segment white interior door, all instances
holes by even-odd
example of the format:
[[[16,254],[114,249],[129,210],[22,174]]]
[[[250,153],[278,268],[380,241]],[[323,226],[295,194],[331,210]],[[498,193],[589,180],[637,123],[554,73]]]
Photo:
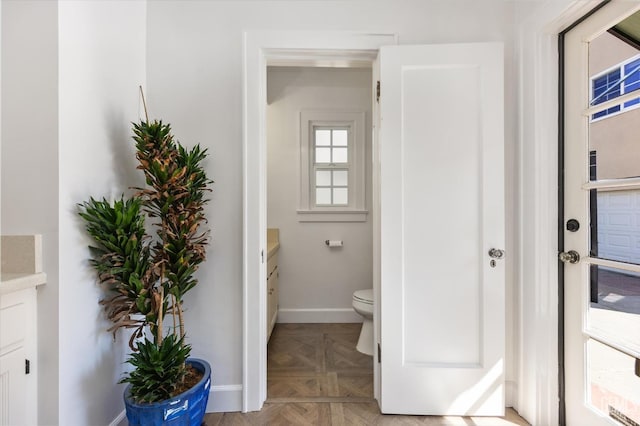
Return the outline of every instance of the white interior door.
[[[638,142],[640,131],[640,111],[637,107],[640,92],[634,96],[634,81],[640,81],[640,75],[633,73],[640,50],[607,32],[639,8],[638,2],[615,2],[610,3],[568,32],[565,37],[564,186],[564,251],[577,253],[581,259],[566,256],[564,268],[564,308],[566,416],[566,424],[588,426],[617,424],[636,425],[640,423],[640,277],[640,259],[637,253],[640,242],[635,230],[640,227],[640,146]]]
[[[488,255],[491,249],[504,250],[504,198],[503,45],[496,43],[475,44],[383,47],[380,51],[380,115],[381,327],[381,410],[386,413],[449,415],[504,415],[505,298],[505,259]]]

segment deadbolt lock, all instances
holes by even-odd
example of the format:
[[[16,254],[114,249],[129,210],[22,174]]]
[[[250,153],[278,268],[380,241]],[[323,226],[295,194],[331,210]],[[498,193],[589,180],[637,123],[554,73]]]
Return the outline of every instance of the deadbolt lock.
[[[569,219],[566,224],[566,229],[571,232],[576,232],[578,231],[580,227],[580,223],[575,219]]]

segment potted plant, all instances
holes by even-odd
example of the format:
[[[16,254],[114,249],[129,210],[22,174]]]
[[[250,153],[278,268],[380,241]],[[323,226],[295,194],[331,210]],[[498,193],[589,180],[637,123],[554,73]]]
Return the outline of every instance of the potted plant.
[[[79,205],[79,213],[93,242],[90,248],[90,261],[108,295],[100,302],[113,325],[108,329],[115,334],[121,328],[134,329],[129,342],[132,352],[127,361],[134,369],[120,381],[128,384],[124,395],[129,425],[200,425],[206,408],[210,385],[210,366],[206,361],[189,358],[191,346],[185,342],[185,333],[183,298],[198,282],[194,274],[205,258],[210,233],[200,228],[206,221],[203,209],[208,200],[204,197],[212,180],[208,179],[202,165],[207,153],[197,145],[190,149],[185,148],[172,136],[170,125],[157,121],[149,122],[148,118],[133,126],[138,168],[144,173],[146,185],[129,198],[123,197],[112,202],[93,198]],[[151,226],[147,227],[145,217],[151,220]]]

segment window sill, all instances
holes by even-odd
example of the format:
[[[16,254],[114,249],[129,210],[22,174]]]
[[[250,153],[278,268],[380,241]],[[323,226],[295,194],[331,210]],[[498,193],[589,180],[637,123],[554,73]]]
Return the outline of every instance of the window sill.
[[[297,210],[298,221],[301,222],[366,222],[367,220],[368,210],[349,210],[343,209],[341,210]]]

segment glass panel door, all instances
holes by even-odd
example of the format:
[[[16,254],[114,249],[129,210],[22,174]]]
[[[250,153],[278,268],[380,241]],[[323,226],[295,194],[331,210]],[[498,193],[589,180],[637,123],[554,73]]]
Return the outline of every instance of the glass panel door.
[[[613,3],[603,8],[568,33],[565,39],[565,180],[564,251],[574,250],[582,257],[578,262],[565,263],[565,355],[567,424],[594,425],[615,424],[640,425],[640,106],[640,25],[640,14],[629,9],[638,5]]]

